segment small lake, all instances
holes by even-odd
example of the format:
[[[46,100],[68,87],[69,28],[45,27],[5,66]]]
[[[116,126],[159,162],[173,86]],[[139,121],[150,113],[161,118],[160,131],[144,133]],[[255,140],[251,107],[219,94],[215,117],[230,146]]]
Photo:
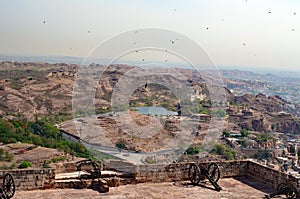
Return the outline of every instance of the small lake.
[[[161,115],[165,116],[170,115],[178,115],[178,113],[173,111],[170,111],[166,109],[163,107],[130,107],[135,110],[139,113],[145,115]]]
[[[134,110],[140,114],[147,115],[154,115],[163,116],[174,115],[178,115],[178,113],[173,111],[167,110],[166,108],[162,107],[156,107],[152,106],[154,107],[130,107],[131,110]],[[96,114],[96,116],[111,116],[115,114],[116,112],[112,111],[114,112],[103,113],[99,114]]]

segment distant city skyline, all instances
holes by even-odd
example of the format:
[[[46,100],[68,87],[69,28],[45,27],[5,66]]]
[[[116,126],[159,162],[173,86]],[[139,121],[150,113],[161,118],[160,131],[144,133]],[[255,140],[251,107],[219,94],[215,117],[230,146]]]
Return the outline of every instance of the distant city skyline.
[[[124,1],[118,0],[105,1],[101,0],[89,0],[85,1],[73,0],[45,0],[39,1],[29,0],[25,1],[11,0],[0,0],[0,54],[9,55],[28,56],[61,56],[84,57],[97,45],[123,32],[146,27],[160,28],[175,31],[188,37],[200,45],[207,53],[217,66],[225,66],[236,67],[242,70],[251,67],[279,70],[285,70],[300,71],[299,51],[300,41],[300,2],[295,0],[228,0],[224,1],[214,0],[166,0],[162,1],[154,0],[128,0]]]

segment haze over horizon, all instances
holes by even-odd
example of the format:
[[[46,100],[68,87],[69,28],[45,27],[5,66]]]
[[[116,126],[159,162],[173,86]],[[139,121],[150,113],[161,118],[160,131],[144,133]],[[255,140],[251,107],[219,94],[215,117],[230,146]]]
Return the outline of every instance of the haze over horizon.
[[[61,56],[86,57],[94,47],[118,34],[128,31],[141,28],[160,28],[175,31],[186,36],[194,41],[204,49],[217,66],[228,66],[242,70],[252,67],[280,71],[299,71],[300,61],[297,54],[300,43],[299,33],[300,29],[300,2],[293,0],[267,0],[263,1],[255,0],[229,0],[225,1],[211,0],[179,0],[153,1],[147,0],[143,1],[133,0],[122,1],[118,0],[110,1],[97,0],[79,1],[66,0],[62,1],[54,0],[33,1],[1,0],[0,5],[0,23],[1,29],[0,54],[24,56]],[[118,48],[118,46],[111,47]]]

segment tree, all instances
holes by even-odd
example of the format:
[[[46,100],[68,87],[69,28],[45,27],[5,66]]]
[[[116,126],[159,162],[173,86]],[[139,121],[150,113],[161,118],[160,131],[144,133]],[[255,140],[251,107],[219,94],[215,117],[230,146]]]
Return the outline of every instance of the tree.
[[[240,132],[242,137],[247,137],[249,133],[246,129],[241,129]]]
[[[224,136],[226,137],[230,137],[231,135],[229,131],[228,130],[224,130],[223,133]]]
[[[226,158],[224,159],[230,160],[234,160],[236,156],[236,152],[233,150],[221,144],[216,144],[213,148],[211,152],[211,153],[224,156]]]

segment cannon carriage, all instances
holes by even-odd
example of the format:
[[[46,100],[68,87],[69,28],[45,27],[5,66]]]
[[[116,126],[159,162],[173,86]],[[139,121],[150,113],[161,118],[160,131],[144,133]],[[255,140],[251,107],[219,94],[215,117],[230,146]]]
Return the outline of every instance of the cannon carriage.
[[[0,185],[0,199],[9,199],[13,197],[15,193],[15,183],[13,178],[11,174],[7,173],[4,176],[0,177],[0,183],[2,180],[2,185]]]
[[[265,199],[266,198],[269,199],[279,195],[284,195],[289,199],[293,199],[297,197],[297,191],[293,184],[289,182],[283,182],[285,183],[280,183],[277,188],[276,192],[272,193],[273,194],[266,195]]]
[[[214,186],[215,190],[218,191],[222,190],[222,189],[217,183],[220,178],[220,171],[219,166],[215,163],[210,163],[207,168],[206,168],[201,165],[196,163],[192,163],[189,168],[188,175],[189,180],[190,180],[193,185],[198,185],[202,179],[202,181],[208,179],[210,183]]]
[[[99,164],[98,163],[91,160],[83,160],[76,163],[76,170],[78,171],[82,171],[84,167],[92,167],[92,169],[89,169],[91,168],[84,170],[88,173],[84,174],[80,174],[79,179],[96,179],[101,177],[101,169]]]

